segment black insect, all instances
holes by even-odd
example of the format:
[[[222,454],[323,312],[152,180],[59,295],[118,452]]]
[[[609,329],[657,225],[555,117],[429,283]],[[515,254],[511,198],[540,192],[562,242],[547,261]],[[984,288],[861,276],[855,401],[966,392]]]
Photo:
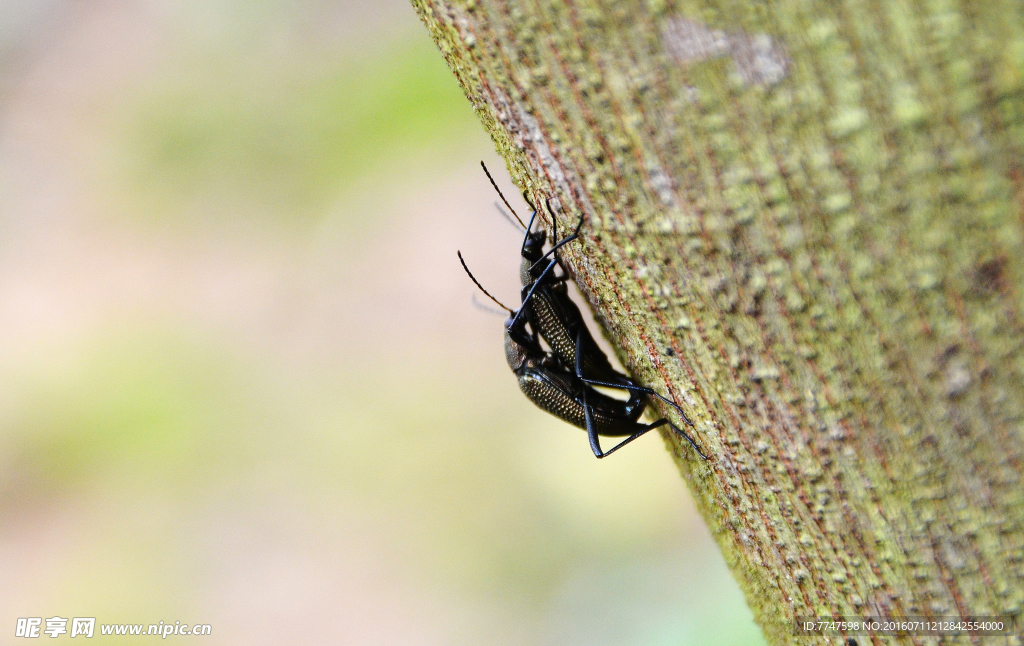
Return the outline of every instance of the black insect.
[[[643,399],[643,395],[655,396],[675,408],[685,422],[692,427],[692,423],[676,404],[650,389],[639,386],[629,377],[615,370],[590,333],[579,309],[568,295],[565,271],[558,277],[553,270],[559,263],[556,250],[577,238],[583,223],[582,215],[572,233],[559,241],[557,234],[557,222],[548,200],[544,199],[552,221],[552,248],[543,253],[546,236],[543,230],[531,230],[537,214],[535,207],[528,224],[524,225],[516,212],[504,197],[483,162],[482,168],[501,199],[525,233],[521,251],[520,277],[522,284],[522,305],[509,327],[515,337],[521,325],[521,319],[526,317],[535,333],[539,334],[559,358],[563,369],[577,374],[583,381],[592,385],[629,390],[632,404],[634,398]],[[577,369],[577,360],[581,357],[582,369]],[[524,199],[529,203],[529,198],[524,193]]]
[[[569,298],[566,286],[567,273],[556,274],[555,269],[560,266],[556,250],[577,238],[583,221],[582,216],[572,234],[559,241],[553,228],[552,248],[543,252],[546,236],[544,230],[532,231],[536,208],[525,226],[502,194],[484,165],[484,170],[502,200],[525,231],[521,254],[522,306],[517,310],[512,310],[490,295],[474,277],[459,254],[459,259],[468,275],[485,295],[510,314],[505,323],[505,348],[508,364],[517,376],[521,391],[540,408],[576,426],[587,430],[592,449],[598,458],[608,455],[654,428],[668,425],[688,441],[703,459],[707,458],[690,436],[664,418],[648,424],[637,422],[647,407],[647,396],[654,396],[674,407],[687,424],[693,424],[676,404],[651,389],[637,385],[633,380],[614,369],[589,332],[578,308]],[[593,386],[624,390],[629,393],[629,400],[614,399],[597,390]],[[601,449],[598,436],[627,438],[606,452]],[[541,338],[552,351],[545,350],[540,343]]]
[[[582,215],[571,235],[561,240],[557,239],[557,229],[553,228],[553,247],[545,253],[546,233],[542,230],[531,230],[538,211],[534,209],[528,224],[524,225],[502,194],[482,161],[484,172],[503,201],[525,232],[521,253],[520,277],[522,285],[522,305],[512,320],[510,327],[514,336],[520,331],[524,319],[529,322],[534,332],[540,335],[559,358],[564,369],[573,372],[577,361],[577,341],[581,347],[583,378],[629,387],[636,391],[644,391],[628,377],[614,370],[607,358],[593,339],[576,304],[569,298],[566,284],[567,276],[564,271],[559,277],[554,271],[559,265],[557,250],[578,237],[583,221]],[[558,227],[549,200],[544,200],[552,219],[553,227]]]

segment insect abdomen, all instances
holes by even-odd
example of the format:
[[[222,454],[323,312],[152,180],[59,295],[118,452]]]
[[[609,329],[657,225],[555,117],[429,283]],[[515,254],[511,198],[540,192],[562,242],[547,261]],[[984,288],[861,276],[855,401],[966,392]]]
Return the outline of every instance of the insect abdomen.
[[[612,437],[632,435],[637,429],[636,421],[642,413],[644,405],[630,407],[625,402],[608,397],[586,386],[580,387],[557,373],[542,369],[526,370],[518,379],[521,390],[538,407],[559,418],[582,429],[586,429],[586,419],[582,400],[583,388],[587,389],[588,404],[591,408],[593,422],[599,435]]]

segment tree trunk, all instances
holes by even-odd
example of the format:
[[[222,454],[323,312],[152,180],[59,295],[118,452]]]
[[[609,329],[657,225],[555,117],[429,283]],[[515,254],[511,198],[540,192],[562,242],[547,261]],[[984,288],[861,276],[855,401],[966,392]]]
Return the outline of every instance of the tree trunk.
[[[412,0],[520,186],[538,203],[552,197],[561,232],[586,214],[582,240],[564,248],[568,268],[636,380],[676,399],[695,422],[694,436],[711,458],[706,462],[672,435],[667,442],[770,643],[808,643],[794,635],[794,618],[829,616],[934,617],[1021,615],[1024,602],[1024,307],[1024,4],[1017,0],[788,0],[772,3],[748,1]]]

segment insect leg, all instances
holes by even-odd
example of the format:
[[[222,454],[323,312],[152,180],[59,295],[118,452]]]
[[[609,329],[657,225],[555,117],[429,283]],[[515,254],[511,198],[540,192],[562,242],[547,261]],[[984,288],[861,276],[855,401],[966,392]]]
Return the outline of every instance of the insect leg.
[[[657,398],[676,409],[686,424],[692,427],[694,426],[685,413],[675,402],[663,396],[654,390],[649,388],[637,385],[631,382],[629,384],[623,383],[610,383],[584,378],[577,370],[577,376],[584,382],[590,385],[618,389],[629,391],[631,393],[640,393],[653,396]]]
[[[548,265],[537,279],[533,283],[530,287],[529,291],[526,296],[522,298],[522,305],[513,318],[511,326],[517,323],[520,317],[527,308],[530,300],[534,292],[538,287],[542,285],[545,278],[553,269],[557,264],[557,260],[551,260]]]
[[[527,243],[530,239],[531,229],[537,215],[537,210],[535,209],[532,214],[526,227],[524,238],[521,248],[520,254],[522,256],[526,247]]]
[[[581,381],[587,384],[627,390],[631,393],[624,412],[628,415],[635,415],[634,419],[639,417],[646,405],[638,386],[636,391],[622,384],[610,384],[585,378],[582,371],[583,361],[583,348],[582,339],[584,338],[585,328],[581,326],[577,332],[575,344],[575,375]],[[623,374],[622,379],[629,380]]]
[[[693,424],[677,404],[649,388],[639,386],[632,382],[628,385],[623,383],[610,383],[587,379],[582,376],[582,330],[577,335],[576,358],[576,377],[586,384],[629,391],[631,398],[638,393],[653,395],[677,410],[682,418],[692,428]],[[619,444],[615,449],[649,430],[662,425],[667,424],[685,439],[703,459],[707,460],[707,457],[693,439],[687,433],[670,422],[665,418],[650,425],[632,437]],[[589,410],[585,405],[585,413],[589,414]]]
[[[544,253],[530,268],[531,271],[539,265],[541,261],[548,256],[555,253],[559,248],[572,241],[578,238],[584,220],[585,214],[581,214],[580,219],[572,234],[554,244],[551,249]],[[553,227],[555,222],[553,212],[552,217]],[[549,200],[545,200],[548,204],[548,208],[550,212]]]
[[[586,390],[582,397],[586,429],[591,447],[596,457],[601,458],[605,455],[600,446],[599,439],[593,417],[592,411],[587,402]]]
[[[596,457],[600,459],[606,457],[627,444],[640,437],[649,431],[667,424],[671,426],[671,423],[666,419],[662,419],[647,425],[642,425],[638,426],[639,430],[607,451],[603,451],[600,446],[599,439],[591,408],[587,405],[585,392],[584,390],[583,400],[584,410],[588,435],[592,449]]]
[[[638,393],[642,393],[654,396],[665,402],[677,410],[685,422],[692,427],[692,423],[678,405],[661,395],[651,389],[635,385],[616,384],[600,382],[579,377],[582,382],[593,385],[624,390],[628,391],[632,395]],[[702,458],[708,460],[707,456],[696,443],[695,440],[684,431],[673,424],[666,419],[662,419],[654,425],[659,426],[663,424],[667,424],[687,441]]]

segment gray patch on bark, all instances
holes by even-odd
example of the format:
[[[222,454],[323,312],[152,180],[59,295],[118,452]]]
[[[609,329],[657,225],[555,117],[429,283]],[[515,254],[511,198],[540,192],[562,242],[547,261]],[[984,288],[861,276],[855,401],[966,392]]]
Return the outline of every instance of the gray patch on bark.
[[[667,50],[682,66],[728,55],[744,84],[770,86],[785,78],[789,63],[785,47],[767,34],[751,34],[741,31],[732,33],[714,29],[692,19],[675,17],[667,19],[661,33]]]

